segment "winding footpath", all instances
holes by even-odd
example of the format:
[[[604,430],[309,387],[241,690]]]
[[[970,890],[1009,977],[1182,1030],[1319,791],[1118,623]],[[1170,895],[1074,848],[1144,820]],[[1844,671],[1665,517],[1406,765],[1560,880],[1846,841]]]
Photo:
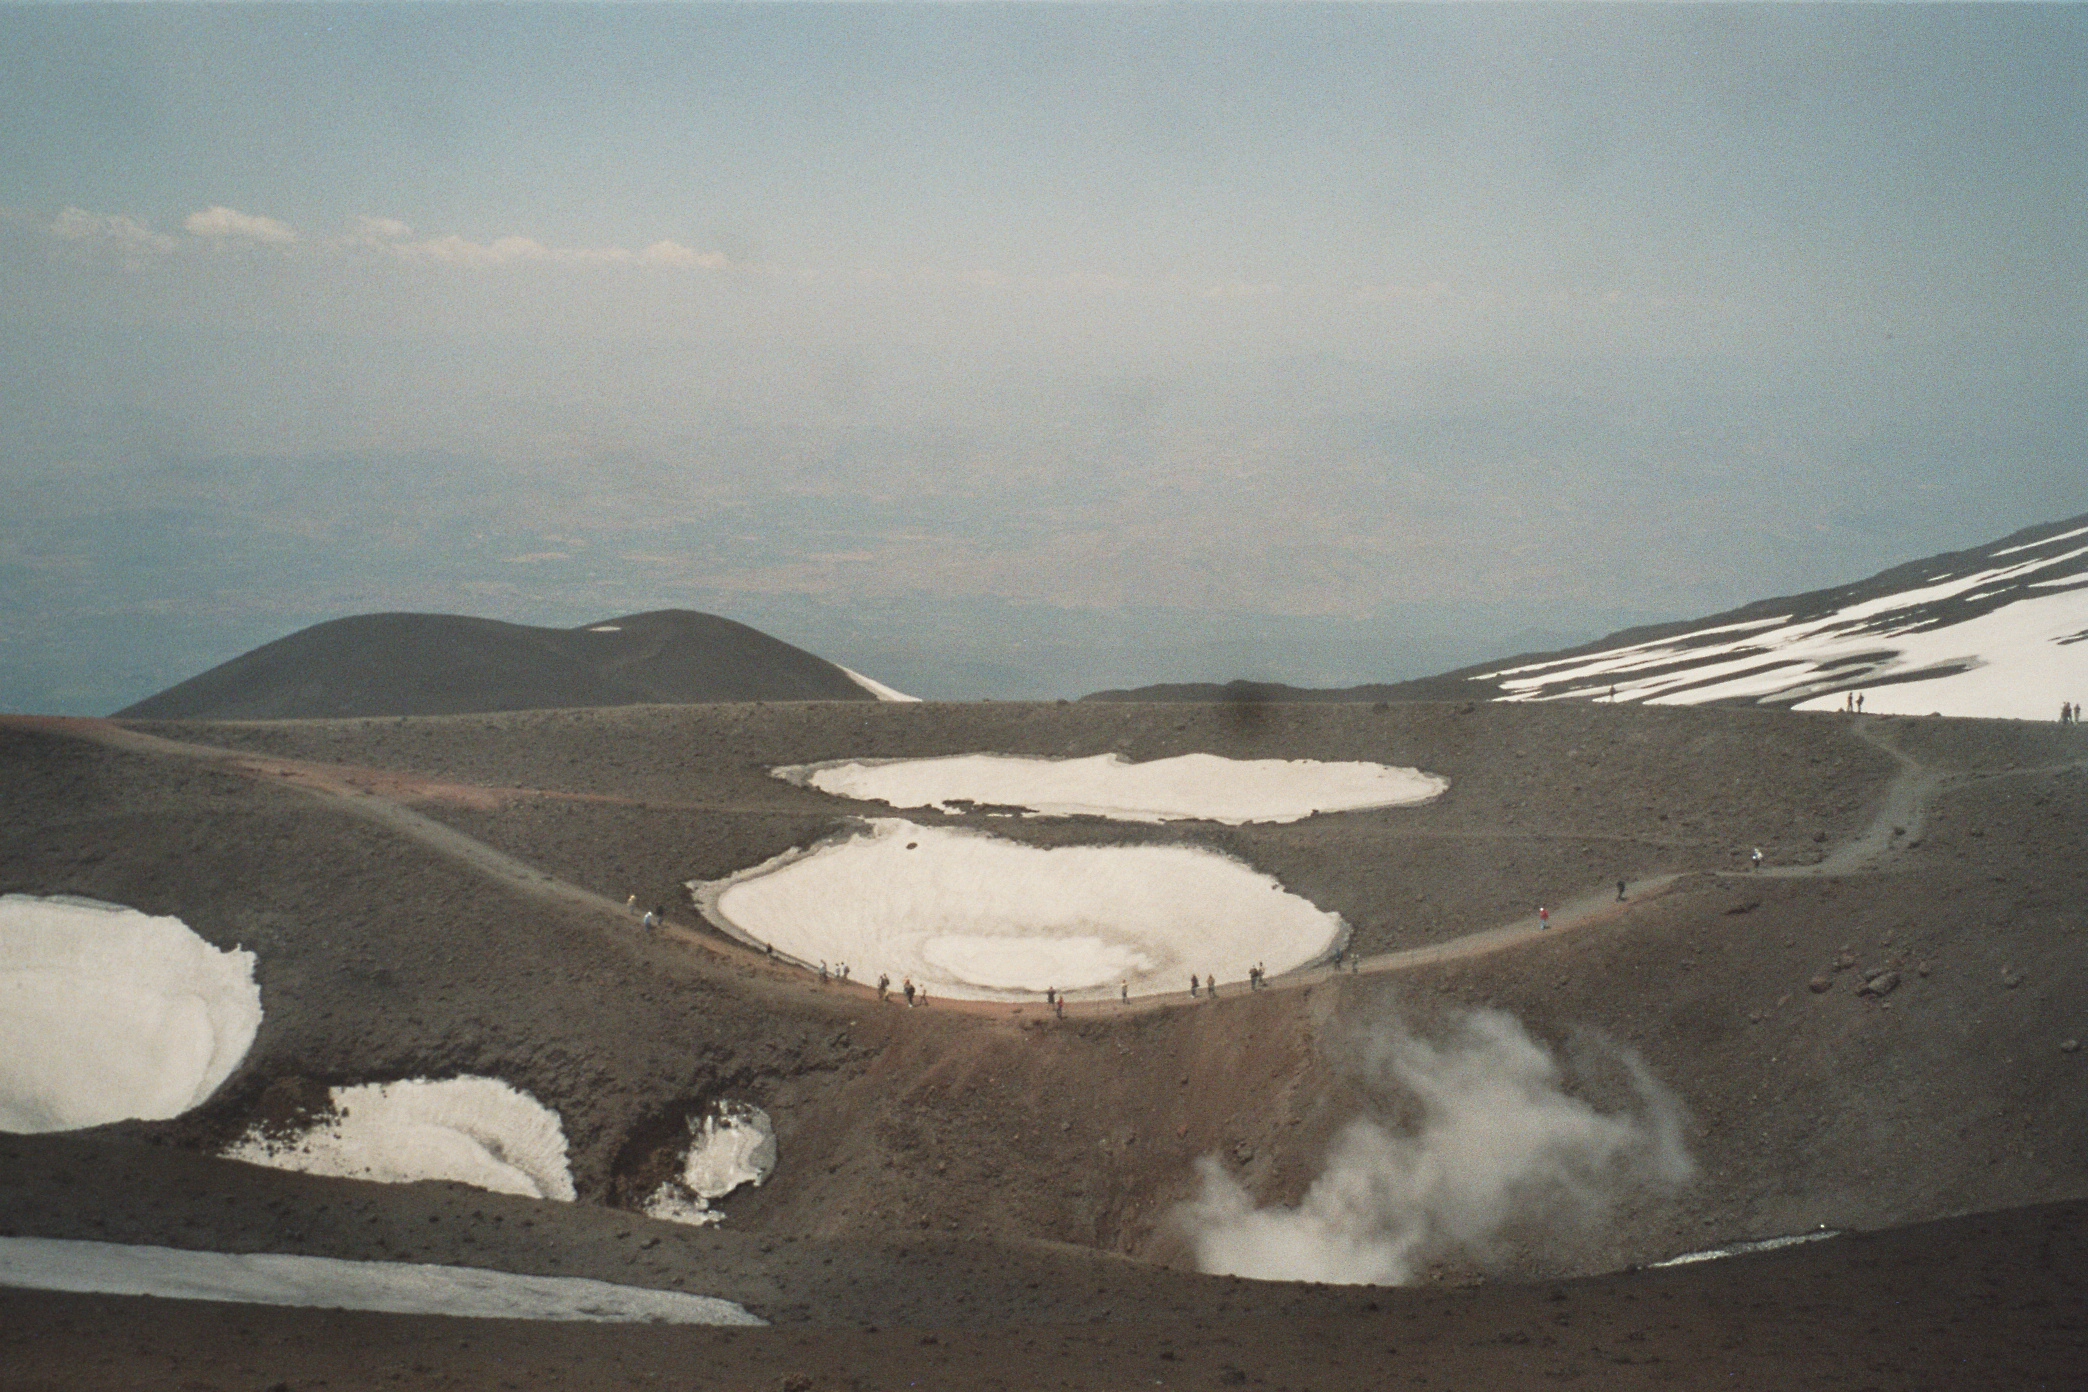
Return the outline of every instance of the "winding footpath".
[[[406,805],[413,800],[491,810],[523,797],[628,805],[637,799],[452,783],[390,770],[277,757],[163,738],[101,718],[6,716],[0,726],[71,736],[135,754],[200,761],[239,775],[297,789],[427,848],[529,898],[613,919],[621,934],[633,932],[625,903],[550,875]],[[1390,973],[1509,950],[1535,939],[1616,922],[1694,879],[1814,879],[1879,873],[1921,837],[1930,806],[1946,787],[2088,766],[2088,758],[1987,774],[1944,775],[1904,751],[1893,736],[1901,717],[1855,716],[1849,728],[1856,737],[1894,759],[1899,766],[1866,829],[1814,863],[1735,872],[1697,871],[1666,873],[1634,880],[1621,901],[1607,887],[1558,904],[1547,930],[1534,915],[1432,944],[1380,953],[1345,963],[1300,969],[1268,980],[1268,990],[1301,990],[1340,976]],[[669,923],[659,935],[737,962],[783,985],[810,987],[799,967],[761,954],[724,935],[696,931]],[[1114,999],[1069,999],[1070,1015],[1114,1015],[1202,1003],[1181,992],[1141,995],[1127,1006]],[[933,1008],[996,1015],[1024,1012],[1023,1005],[937,999]],[[645,799],[645,805],[780,814],[779,808]],[[869,986],[834,982],[816,988],[849,996],[875,997]],[[1245,983],[1229,983],[1226,995],[1245,992]]]

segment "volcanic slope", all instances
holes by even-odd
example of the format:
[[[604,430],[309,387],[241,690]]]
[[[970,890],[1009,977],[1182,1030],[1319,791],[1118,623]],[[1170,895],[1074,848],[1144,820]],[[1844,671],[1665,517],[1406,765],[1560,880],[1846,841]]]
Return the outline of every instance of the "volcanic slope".
[[[468,712],[718,701],[877,700],[873,687],[832,663],[728,618],[682,610],[666,610],[608,619],[571,629],[542,628],[465,616],[398,613],[363,615],[321,623],[248,652],[118,712],[128,718],[219,720],[434,715]]]
[[[1726,704],[1833,710],[1860,693],[1868,713],[2053,719],[2063,704],[2088,699],[2088,514],[2019,531],[1987,545],[1910,562],[1855,583],[1791,597],[1768,599],[1707,618],[1627,630],[1575,649],[1504,659],[1417,681],[1321,691],[1267,683],[1185,684],[1096,693],[1088,700],[1291,701],[1595,699],[1658,704]]]
[[[2081,1019],[2078,827],[2088,815],[2088,737],[2060,727],[1578,703],[1535,705],[711,705],[354,721],[168,725],[12,720],[0,736],[11,835],[0,841],[0,892],[82,895],[179,917],[212,943],[254,950],[266,1014],[251,1054],[209,1103],[179,1120],[0,1139],[0,1231],[21,1235],[440,1261],[667,1286],[741,1302],[777,1329],[674,1337],[706,1385],[907,1386],[1116,1387],[1166,1349],[1183,1385],[1383,1386],[1388,1373],[1516,1387],[1600,1369],[1609,1386],[1729,1384],[1736,1368],[1791,1386],[1971,1368],[2005,1384],[2080,1357],[2079,1202],[2088,1197]],[[768,776],[778,764],[975,751],[1360,759],[1420,767],[1451,779],[1438,801],[1271,826],[1140,825],[920,813],[1037,844],[1169,842],[1226,850],[1351,922],[1364,972],[1304,971],[1265,992],[1075,1004],[1061,1021],[1035,1005],[900,1006],[757,956],[706,927],[677,895],[683,881],[725,875],[889,809],[840,801]],[[1626,1187],[1591,1226],[1531,1214],[1429,1256],[1429,1282],[1540,1282],[1424,1292],[1264,1285],[1196,1275],[1175,1207],[1197,1193],[1195,1161],[1214,1155],[1260,1204],[1298,1203],[1352,1120],[1411,1128],[1417,1099],[1372,1085],[1358,1059],[1388,1029],[1444,1042],[1469,1010],[1508,1013],[1565,1061],[1571,1092],[1606,1110],[1633,1105],[1617,1045],[1680,1099],[1694,1182]],[[505,1079],[561,1114],[580,1201],[537,1202],[438,1184],[389,1186],[252,1168],[214,1157],[253,1124],[308,1114],[332,1085],[471,1073]],[[390,1359],[497,1386],[491,1333],[396,1317],[241,1311],[230,1361],[215,1312],[168,1316],[163,1302],[5,1292],[17,1363],[51,1386],[115,1385],[144,1366],[210,1387],[306,1376],[359,1386],[361,1362],[320,1372],[276,1338]],[[781,1160],[767,1185],[729,1196],[717,1228],[662,1225],[634,1211],[673,1163],[686,1116],[719,1098],[759,1104],[773,1118]],[[656,1367],[652,1331],[518,1332],[540,1374],[598,1386]],[[1903,1231],[1635,1276],[1595,1276],[1721,1242],[1820,1226]],[[1960,1323],[1910,1273],[1962,1261]],[[627,894],[669,906],[669,930],[648,939],[622,908]],[[2055,1203],[2071,1206],[1921,1229],[1930,1219]],[[134,1319],[138,1343],[102,1337]]]

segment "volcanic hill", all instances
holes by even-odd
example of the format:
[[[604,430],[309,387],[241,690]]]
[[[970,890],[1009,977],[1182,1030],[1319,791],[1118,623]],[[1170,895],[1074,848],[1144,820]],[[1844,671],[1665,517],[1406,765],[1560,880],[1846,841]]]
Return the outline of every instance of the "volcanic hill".
[[[121,718],[236,720],[446,715],[476,712],[728,701],[877,700],[876,688],[831,662],[727,618],[685,610],[662,610],[607,619],[570,629],[541,628],[475,617],[403,613],[370,614],[323,622],[253,650],[117,712]]]

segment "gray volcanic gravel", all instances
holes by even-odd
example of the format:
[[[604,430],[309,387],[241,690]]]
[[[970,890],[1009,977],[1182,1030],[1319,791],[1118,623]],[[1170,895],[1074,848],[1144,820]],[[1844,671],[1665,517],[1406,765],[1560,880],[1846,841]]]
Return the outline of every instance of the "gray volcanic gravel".
[[[1465,1332],[1454,1346],[1386,1333],[1385,1345],[1426,1349],[1429,1378],[1515,1388],[1540,1374],[1654,1379],[1648,1345],[1687,1383],[1735,1344],[1774,1385],[1919,1385],[1945,1348],[2002,1381],[2078,1347],[2078,1286],[2036,1265],[2016,1287],[2035,1319],[1987,1286],[1954,1326],[1924,1296],[1910,1325],[1908,1273],[1952,1250],[1987,1273],[2079,1232],[2073,1207],[2031,1237],[2022,1217],[1918,1236],[1767,1254],[1782,1277],[1733,1287],[1724,1264],[1560,1287],[1601,1312],[1568,1338],[1546,1284],[1737,1239],[1816,1227],[1895,1228],[1957,1214],[2088,1199],[2081,1038],[2088,736],[2029,725],[1595,707],[882,706],[865,703],[624,709],[431,719],[139,727],[232,752],[170,750],[96,722],[0,721],[0,892],[76,893],[181,917],[213,944],[255,949],[267,1015],[251,1055],[209,1104],[180,1120],[0,1141],[0,1229],[18,1234],[443,1260],[672,1286],[739,1300],[782,1324],[835,1330],[809,1343],[730,1344],[741,1384],[897,1385],[931,1367],[951,1386],[1104,1385],[1170,1340],[1192,1385],[1375,1386],[1367,1313],[1423,1312]],[[704,927],[672,893],[680,880],[734,869],[873,813],[769,778],[772,763],[974,750],[1155,756],[1199,748],[1244,757],[1374,758],[1451,777],[1439,803],[1257,829],[952,818],[1038,843],[1174,838],[1229,850],[1349,917],[1373,949],[1443,942],[1644,874],[1678,877],[1566,929],[1412,967],[1138,1009],[902,1008],[759,959]],[[1504,1009],[1564,1057],[1628,1046],[1683,1101],[1699,1178],[1677,1193],[1631,1192],[1592,1230],[1515,1229],[1491,1256],[1444,1259],[1429,1282],[1505,1281],[1443,1315],[1450,1293],[1267,1288],[1194,1276],[1172,1212],[1213,1154],[1263,1203],[1295,1203],[1344,1124],[1383,1105],[1358,1086],[1344,1040],[1396,1017],[1431,1038],[1464,1009]],[[333,1083],[470,1072],[523,1086],[564,1116],[582,1201],[532,1204],[445,1185],[381,1186],[235,1166],[208,1153],[255,1121],[299,1116]],[[775,1120],[782,1163],[768,1184],[727,1198],[720,1229],[670,1229],[629,1211],[667,1164],[686,1112],[720,1096],[760,1104]],[[225,1372],[202,1342],[218,1315],[169,1322],[117,1301],[7,1294],[0,1303],[53,1332],[12,1346],[35,1386],[67,1386],[53,1351],[97,1349],[105,1320],[141,1320],[141,1347],[202,1381],[293,1365],[266,1340]],[[352,1329],[464,1386],[500,1375],[430,1326],[242,1313],[240,1327],[335,1344]],[[660,1366],[596,1334],[538,1348],[535,1377],[608,1380]],[[1871,824],[1902,784],[1896,747],[1934,786],[1904,836]],[[619,906],[631,891],[670,905],[671,931],[645,940]],[[1347,1361],[1335,1372],[1310,1338],[1265,1325],[1227,1346],[1252,1312],[1286,1314]],[[1689,1305],[1679,1323],[1635,1319],[1632,1302],[1657,1289]],[[1622,1084],[1599,1068],[1572,1072],[1575,1093],[1614,1106]],[[1027,1329],[1041,1377],[982,1352]],[[1739,1332],[1715,1292],[1758,1303],[1763,1324]],[[1835,874],[1834,852],[1877,830],[1877,852]],[[963,1328],[984,1341],[921,1344],[919,1331]],[[1889,995],[1860,993],[1866,974],[1897,973]],[[1740,868],[1760,843],[1773,872]]]

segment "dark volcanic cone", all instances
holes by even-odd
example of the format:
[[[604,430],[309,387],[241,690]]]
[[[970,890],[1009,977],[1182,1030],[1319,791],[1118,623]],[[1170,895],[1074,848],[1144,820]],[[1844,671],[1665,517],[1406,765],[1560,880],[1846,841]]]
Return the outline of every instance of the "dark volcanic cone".
[[[839,666],[742,624],[718,616],[682,610],[666,610],[609,619],[574,629],[539,628],[474,617],[400,613],[374,614],[329,621],[272,642],[117,712],[117,716],[144,719],[262,719],[434,715],[534,709],[761,700],[875,700]]]

